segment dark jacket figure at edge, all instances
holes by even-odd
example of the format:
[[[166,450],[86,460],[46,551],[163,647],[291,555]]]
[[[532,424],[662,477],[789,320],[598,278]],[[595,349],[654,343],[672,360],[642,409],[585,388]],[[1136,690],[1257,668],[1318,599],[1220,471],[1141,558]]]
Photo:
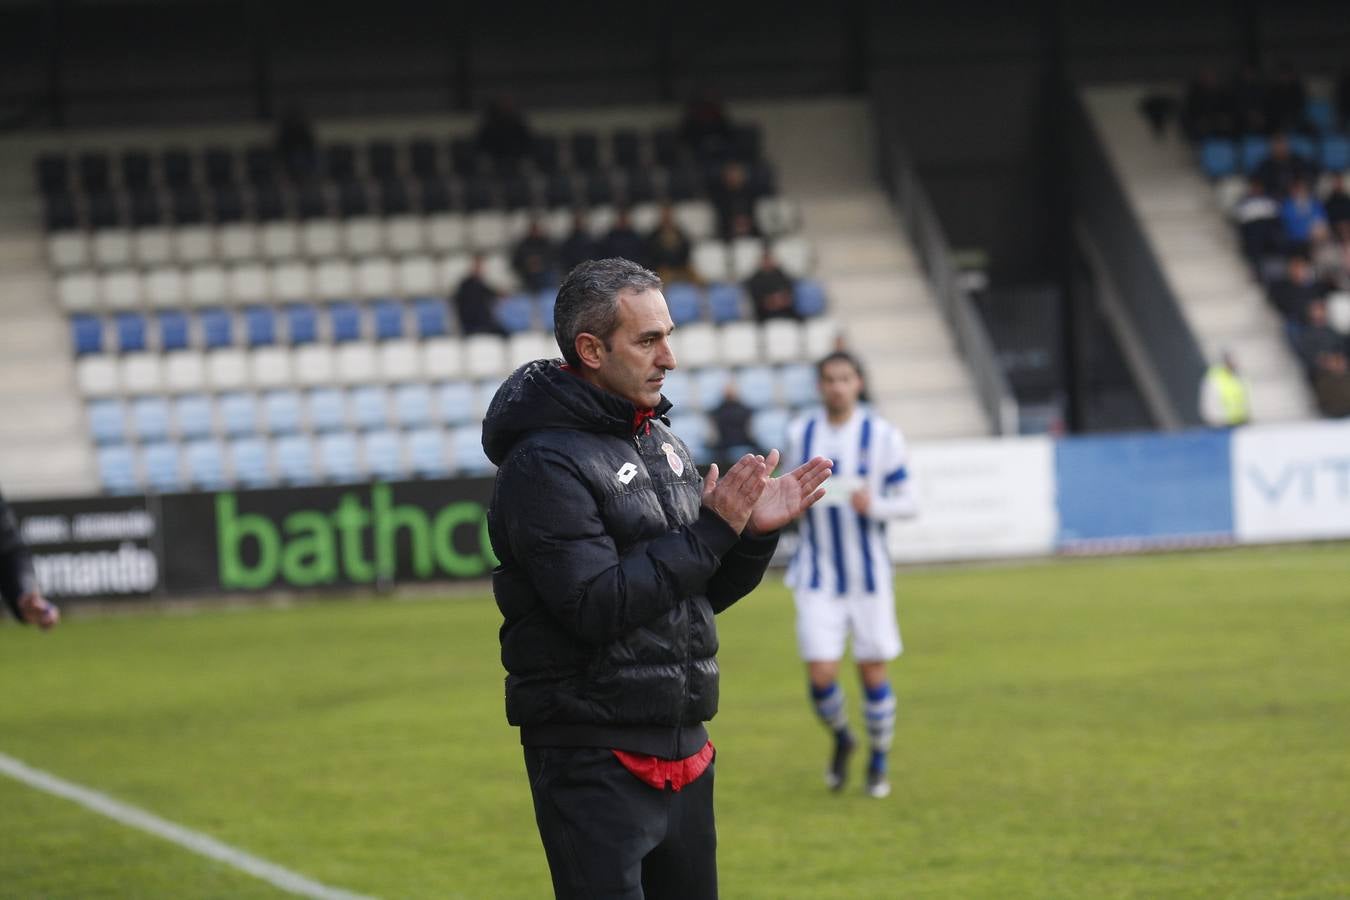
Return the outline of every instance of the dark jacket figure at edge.
[[[22,540],[15,517],[4,498],[0,495],[0,595],[18,620],[25,623],[37,625],[45,631],[58,624],[60,617],[59,609],[43,597],[35,576],[31,558]]]
[[[718,711],[716,615],[757,586],[777,544],[777,532],[817,500],[831,463],[819,457],[778,478],[771,478],[779,454],[742,456],[721,478],[715,466],[701,478],[689,451],[663,418],[672,405],[660,395],[664,374],[677,365],[668,340],[673,327],[657,276],[627,259],[607,259],[581,264],[565,279],[555,306],[555,332],[565,360],[538,360],[519,368],[499,389],[484,420],[483,448],[499,469],[489,516],[490,538],[501,565],[494,574],[494,593],[505,620],[500,631],[508,721],[519,727],[538,824],[558,898],[713,898],[717,893],[712,792],[714,754],[704,723]]]

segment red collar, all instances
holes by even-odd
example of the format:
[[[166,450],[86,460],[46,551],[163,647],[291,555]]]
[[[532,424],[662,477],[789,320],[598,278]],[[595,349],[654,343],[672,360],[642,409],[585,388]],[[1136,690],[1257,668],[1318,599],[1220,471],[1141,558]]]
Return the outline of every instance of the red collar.
[[[635,409],[632,425],[633,434],[636,435],[640,430],[645,434],[649,435],[651,419],[655,417],[655,412],[653,408],[649,408]]]

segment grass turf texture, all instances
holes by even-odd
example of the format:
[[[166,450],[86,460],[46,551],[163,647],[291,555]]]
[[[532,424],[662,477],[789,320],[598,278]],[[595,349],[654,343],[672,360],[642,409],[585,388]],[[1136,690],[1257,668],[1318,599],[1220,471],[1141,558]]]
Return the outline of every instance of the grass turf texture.
[[[791,601],[775,578],[721,619],[723,708],[715,722],[722,894],[729,898],[1032,897],[1350,897],[1350,562],[1344,545],[906,572],[899,577],[900,612],[909,651],[893,669],[900,707],[891,799],[862,797],[860,770],[840,797],[822,787],[827,738],[811,716],[793,639]],[[537,898],[550,895],[515,734],[503,721],[494,605],[483,595],[426,602],[361,601],[72,619],[50,636],[0,628],[0,751],[334,885],[383,897]],[[18,897],[281,897],[249,877],[0,777],[0,895]],[[856,682],[846,682],[854,725],[861,725]]]

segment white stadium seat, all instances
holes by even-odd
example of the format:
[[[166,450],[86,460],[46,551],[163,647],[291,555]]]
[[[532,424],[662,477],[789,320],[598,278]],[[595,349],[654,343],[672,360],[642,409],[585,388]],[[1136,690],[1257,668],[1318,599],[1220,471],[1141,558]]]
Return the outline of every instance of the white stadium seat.
[[[425,248],[427,240],[427,229],[422,217],[414,215],[400,215],[391,217],[384,222],[384,230],[383,243],[388,252],[396,254],[407,254],[418,253]]]
[[[839,325],[830,317],[817,317],[807,321],[804,326],[805,358],[809,360],[818,360],[836,349],[836,343],[840,333]]]
[[[721,326],[718,330],[718,362],[727,365],[743,365],[760,361],[759,340],[759,330],[757,324],[750,322],[732,322]]]
[[[315,264],[313,272],[313,289],[317,296],[325,300],[349,298],[354,294],[355,282],[351,265],[344,259],[329,259]]]
[[[183,306],[186,302],[186,285],[181,270],[176,267],[166,266],[149,270],[144,277],[144,288],[147,301],[151,306],[158,308],[175,308]]]
[[[803,340],[803,332],[801,323],[787,319],[775,319],[765,322],[762,328],[762,342],[765,360],[772,362],[793,362],[802,358]]]
[[[463,343],[465,371],[468,376],[474,378],[483,378],[501,375],[506,371],[506,348],[504,339],[494,335],[479,334],[466,337]]]
[[[153,226],[141,228],[135,231],[133,238],[134,255],[137,262],[143,266],[165,265],[173,261],[174,253],[172,230],[166,227]]]
[[[221,258],[229,263],[255,259],[259,255],[260,245],[259,235],[257,227],[250,223],[233,223],[220,227],[218,232],[219,250]]]
[[[251,352],[249,361],[251,382],[256,386],[263,389],[289,387],[292,382],[292,363],[289,349],[283,347],[267,346],[256,348]]]
[[[701,368],[718,362],[717,334],[715,328],[707,323],[691,323],[677,328],[672,334],[672,342],[678,366],[690,369]]]
[[[444,292],[448,294],[453,294],[459,284],[468,273],[471,263],[470,257],[463,254],[451,254],[442,258],[438,264],[437,282],[441,285],[435,293]]]
[[[55,269],[75,269],[87,266],[91,261],[91,250],[89,238],[84,232],[64,232],[51,235],[48,239],[48,260]]]
[[[272,260],[288,260],[300,255],[299,231],[295,223],[286,221],[265,223],[260,230],[260,239],[262,254],[265,258]]]
[[[92,249],[94,261],[98,266],[106,268],[129,265],[132,261],[132,231],[122,228],[107,228],[94,232],[92,240]]]
[[[769,237],[775,237],[795,231],[801,222],[796,205],[788,198],[776,196],[759,198],[755,203],[754,216],[756,224],[762,234]]]
[[[245,351],[233,348],[223,348],[207,352],[206,359],[207,381],[212,389],[218,391],[239,389],[245,387],[248,381],[248,361]]]
[[[509,240],[507,214],[496,210],[481,210],[470,214],[468,222],[468,239],[470,246],[480,251],[491,250],[506,246]]]
[[[169,391],[179,393],[199,391],[206,385],[206,369],[205,360],[201,352],[190,350],[170,352],[164,356],[164,382]]]
[[[311,276],[310,267],[305,263],[295,260],[276,264],[271,268],[270,277],[273,298],[283,302],[301,302],[311,299]]]
[[[409,340],[389,340],[379,346],[377,354],[377,365],[380,378],[387,382],[400,382],[417,380],[420,376],[422,359],[420,349],[417,342]]]
[[[642,203],[631,208],[629,212],[631,225],[640,235],[648,235],[656,228],[659,222],[661,208],[659,204],[653,203]]]
[[[551,358],[557,355],[555,342],[549,336],[537,331],[529,331],[511,335],[507,342],[507,365],[513,370],[521,365],[538,359]]]
[[[809,275],[813,267],[813,257],[809,242],[803,237],[795,235],[781,238],[773,242],[773,252],[785,273],[794,278],[803,278]]]
[[[119,380],[122,392],[131,396],[159,392],[163,386],[162,360],[158,353],[133,353],[122,356]]]
[[[143,295],[143,286],[140,274],[136,270],[124,269],[107,273],[101,277],[99,291],[102,304],[111,309],[121,310],[135,308],[141,304]]]
[[[612,205],[603,204],[591,207],[588,212],[586,225],[589,231],[595,238],[600,239],[613,227],[616,213]]]
[[[758,266],[763,254],[763,243],[759,238],[745,236],[734,239],[731,243],[731,279],[737,281],[743,281],[753,275]]]
[[[227,296],[230,302],[237,304],[261,303],[272,299],[269,281],[269,273],[266,267],[260,263],[247,262],[230,267],[227,278]]]
[[[226,295],[226,273],[222,266],[212,264],[193,266],[187,273],[186,291],[188,302],[198,306],[214,306],[224,302]]]
[[[355,256],[367,256],[376,254],[382,251],[384,246],[384,230],[378,218],[367,216],[350,218],[342,223],[342,243],[346,253]]]
[[[674,204],[673,216],[692,242],[707,240],[714,236],[717,224],[715,211],[709,202],[701,200],[689,200]]]
[[[571,233],[573,224],[574,216],[571,210],[563,208],[546,211],[540,215],[540,220],[546,235],[555,242],[561,242]]]
[[[119,370],[117,358],[109,355],[87,355],[76,360],[76,370],[77,382],[81,393],[91,397],[112,395],[117,393],[119,388]]]
[[[717,282],[729,280],[730,274],[729,261],[726,244],[717,240],[701,240],[692,245],[691,264],[697,274],[704,280]]]
[[[429,249],[442,252],[463,250],[467,244],[467,225],[464,215],[456,213],[438,213],[427,218],[425,236]]]
[[[99,282],[97,276],[90,272],[78,272],[60,276],[57,282],[57,292],[58,300],[62,308],[68,311],[81,311],[90,310],[98,306]]]
[[[211,227],[203,225],[179,226],[173,231],[175,256],[180,262],[187,263],[205,262],[215,257],[215,232]]]
[[[296,349],[294,360],[294,372],[297,382],[307,386],[320,386],[332,383],[334,379],[334,360],[332,347],[321,344],[307,344]]]
[[[499,290],[512,290],[517,286],[518,282],[515,270],[511,267],[509,257],[505,251],[486,254],[483,261],[483,277],[488,284]]]
[[[393,263],[389,258],[381,256],[373,256],[360,260],[356,267],[355,278],[356,295],[365,298],[380,298],[393,296],[395,292],[395,271]]]
[[[342,249],[341,233],[337,221],[329,219],[313,219],[303,223],[301,227],[301,248],[304,254],[314,258],[336,256]]]
[[[436,264],[432,257],[424,255],[416,255],[403,258],[399,262],[395,273],[396,293],[408,297],[435,295],[447,293],[451,286],[438,281]]]
[[[457,379],[463,372],[463,357],[461,343],[457,338],[439,337],[421,341],[421,369],[425,377],[433,379]]]
[[[348,384],[357,384],[377,381],[379,374],[377,358],[374,345],[366,342],[354,342],[340,345],[337,349],[335,355],[336,374],[339,381]]]

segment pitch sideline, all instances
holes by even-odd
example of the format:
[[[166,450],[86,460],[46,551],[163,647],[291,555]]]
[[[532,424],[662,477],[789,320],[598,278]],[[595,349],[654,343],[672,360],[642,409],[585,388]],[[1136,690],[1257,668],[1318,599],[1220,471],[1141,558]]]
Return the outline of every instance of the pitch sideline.
[[[293,895],[321,900],[376,900],[371,897],[328,886],[195,831],[171,822],[94,790],[66,781],[0,752],[0,773],[31,787],[68,800],[126,826],[140,830],[176,844],[194,853],[217,861],[257,878]]]

